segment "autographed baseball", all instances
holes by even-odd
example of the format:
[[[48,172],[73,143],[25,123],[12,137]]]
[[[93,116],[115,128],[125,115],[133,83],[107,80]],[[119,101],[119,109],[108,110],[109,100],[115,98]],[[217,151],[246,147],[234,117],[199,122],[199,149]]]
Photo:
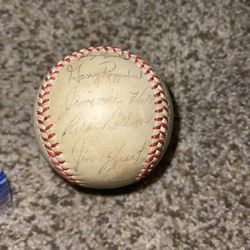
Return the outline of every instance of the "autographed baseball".
[[[42,152],[55,171],[71,183],[86,187],[99,188],[112,188],[124,186],[140,180],[149,174],[159,162],[165,152],[171,136],[173,119],[173,110],[169,92],[151,67],[138,57],[126,51],[110,47],[92,47],[77,51],[66,57],[54,66],[44,79],[38,93],[34,109],[34,125],[36,137]]]

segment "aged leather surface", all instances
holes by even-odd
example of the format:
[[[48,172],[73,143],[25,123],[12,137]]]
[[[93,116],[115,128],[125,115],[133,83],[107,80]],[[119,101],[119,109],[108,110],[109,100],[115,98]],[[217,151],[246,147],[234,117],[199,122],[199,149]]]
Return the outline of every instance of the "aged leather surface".
[[[173,111],[170,97],[165,87],[162,93],[151,88],[159,82],[157,75],[157,81],[148,81],[155,75],[153,71],[145,75],[150,66],[139,67],[143,62],[139,64],[134,63],[134,59],[129,59],[121,55],[121,50],[105,52],[102,48],[102,51],[85,51],[86,55],[81,55],[77,58],[72,58],[70,62],[62,62],[64,67],[52,69],[53,74],[46,78],[53,78],[44,82],[37,98],[34,113],[35,132],[40,146],[45,156],[54,168],[57,168],[50,153],[59,153],[58,159],[65,162],[60,165],[71,178],[75,178],[78,185],[96,188],[110,188],[119,187],[133,183],[144,169],[149,167],[153,169],[157,164],[164,154],[171,135],[173,119]],[[44,137],[48,138],[50,135],[54,135],[49,142],[44,141]],[[152,139],[152,136],[160,133],[160,138]],[[155,93],[160,93],[163,97],[154,97]],[[165,126],[159,130],[156,126],[161,124]],[[161,118],[161,122],[155,122],[155,118]],[[51,87],[44,89],[46,85],[51,83]],[[151,143],[158,143],[153,148]],[[50,148],[56,143],[55,149]],[[166,106],[166,112],[161,108]],[[50,115],[49,119],[43,119]],[[41,125],[41,119],[45,122]],[[42,114],[36,113],[40,110]],[[161,103],[155,105],[157,101]]]

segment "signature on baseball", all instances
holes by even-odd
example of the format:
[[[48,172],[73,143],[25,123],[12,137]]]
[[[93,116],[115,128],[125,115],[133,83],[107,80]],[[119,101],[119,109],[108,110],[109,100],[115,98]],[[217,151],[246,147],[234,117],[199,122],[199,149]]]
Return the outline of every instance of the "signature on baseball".
[[[141,79],[143,74],[141,70],[138,74],[133,74],[129,69],[125,72],[119,72],[117,69],[117,63],[111,60],[107,60],[107,61],[100,62],[98,65],[98,71],[94,72],[85,72],[84,64],[80,64],[74,68],[72,64],[67,67],[67,71],[69,74],[69,82],[74,81],[78,83],[79,84],[83,81],[89,80],[93,81],[92,84],[97,87],[101,84],[101,80],[105,78],[106,79],[107,79],[109,83],[113,84],[114,83],[118,84],[119,83],[121,79]]]
[[[148,144],[143,140],[133,138],[128,142],[121,139],[121,132],[133,137],[140,138],[143,130],[151,129],[154,121],[154,100],[153,93],[141,69],[139,68],[126,66],[126,62],[122,59],[115,56],[99,55],[93,55],[82,57],[76,64],[71,64],[65,69],[66,73],[64,77],[67,79],[67,84],[64,90],[63,102],[57,117],[58,122],[61,124],[61,139],[67,144],[70,138],[74,138],[70,144],[73,161],[76,173],[83,162],[90,166],[94,166],[97,161],[101,163],[96,171],[100,175],[105,174],[123,164],[129,166],[139,164]],[[91,142],[102,140],[103,137],[107,144],[107,147],[100,141],[100,154],[96,155],[91,146]],[[130,145],[132,140],[136,140],[136,147]],[[143,111],[149,107],[149,112]],[[96,63],[90,64],[94,59]]]
[[[129,100],[124,100],[123,95],[118,95],[115,90],[119,85],[123,79],[122,83],[129,81],[136,81],[142,80],[143,74],[141,70],[132,73],[129,68],[125,72],[117,66],[117,62],[110,59],[117,56],[101,54],[102,55],[88,55],[83,58],[88,62],[83,62],[75,66],[69,65],[66,70],[70,87],[65,99],[64,109],[58,117],[58,121],[62,119],[74,108],[81,107],[89,107],[95,105],[115,105],[124,103],[128,101],[129,104],[137,103],[140,104],[152,102],[152,93],[149,85],[142,90],[134,90],[129,92]],[[84,64],[94,60],[98,58],[106,59],[98,63],[98,68],[85,70]],[[104,94],[100,94],[98,90],[99,95],[96,95],[95,92],[103,81],[110,84],[110,86],[104,86],[110,90]]]
[[[136,164],[139,162],[140,158],[147,147],[146,141],[145,143],[144,141],[137,152],[135,152],[129,153],[126,149],[127,145],[125,141],[124,143],[118,145],[116,149],[115,150],[110,148],[102,152],[101,159],[103,159],[103,162],[100,167],[98,171],[98,174],[107,173],[111,170],[120,165],[125,163],[131,163]],[[75,164],[75,172],[76,170],[77,172],[81,162],[85,162],[87,164],[94,163],[96,159],[95,158],[91,153],[86,145],[86,144],[85,140],[79,139],[77,139],[72,149],[72,153]],[[79,151],[81,153],[78,153],[78,149]]]
[[[110,90],[111,94],[104,96],[105,95],[97,97],[99,96],[86,97],[82,97],[78,87],[72,87],[66,97],[63,111],[59,114],[58,119],[59,120],[63,119],[73,108],[82,107],[88,108],[94,105],[115,105],[125,103],[122,96],[118,96],[113,93],[112,89]],[[129,92],[129,96],[128,103],[131,104],[135,103],[139,104],[148,103],[152,102],[152,95],[147,92],[151,88],[148,86],[141,91],[131,91]]]
[[[81,113],[79,113],[72,117],[73,118],[69,120],[69,122],[63,131],[62,136],[63,137],[67,135],[71,135],[81,133],[87,133],[90,129],[101,130],[107,129],[112,130],[124,127],[137,128],[144,125],[148,124],[152,121],[153,117],[153,115],[145,116],[143,116],[138,113],[128,113],[130,114],[125,113],[120,109],[118,108],[112,112],[106,117],[104,119],[101,123],[94,123],[97,119],[93,116],[91,125],[83,119],[81,117]]]

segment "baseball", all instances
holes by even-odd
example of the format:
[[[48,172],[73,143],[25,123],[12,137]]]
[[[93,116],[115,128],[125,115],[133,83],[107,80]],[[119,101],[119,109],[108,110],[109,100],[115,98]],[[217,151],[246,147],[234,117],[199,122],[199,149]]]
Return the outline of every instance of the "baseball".
[[[34,108],[34,125],[36,137],[41,150],[53,169],[70,183],[86,187],[97,188],[114,188],[124,186],[140,180],[149,174],[160,161],[166,150],[171,136],[173,120],[173,109],[169,92],[151,67],[138,57],[126,51],[111,47],[92,47],[77,51],[57,63],[49,72],[44,79],[39,89]]]

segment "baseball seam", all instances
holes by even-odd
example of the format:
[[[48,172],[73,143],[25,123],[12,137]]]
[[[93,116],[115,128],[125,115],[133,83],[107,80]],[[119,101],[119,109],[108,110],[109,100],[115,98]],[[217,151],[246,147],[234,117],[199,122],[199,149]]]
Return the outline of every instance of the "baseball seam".
[[[67,56],[53,67],[46,76],[39,90],[36,106],[37,123],[43,145],[49,159],[54,167],[55,171],[69,182],[73,184],[80,184],[80,182],[77,178],[66,165],[66,161],[63,157],[63,152],[59,150],[60,145],[56,140],[56,134],[53,130],[53,125],[50,121],[50,105],[49,107],[50,99],[50,92],[57,75],[62,67],[73,60],[86,55],[94,51],[112,52],[117,54],[122,57],[135,63],[143,72],[151,86],[151,88],[154,94],[155,115],[154,120],[153,134],[151,137],[151,143],[149,146],[149,150],[143,166],[135,181],[139,181],[149,174],[157,164],[160,158],[168,131],[169,109],[169,105],[166,94],[159,77],[150,66],[137,56],[132,54],[131,53],[121,49],[110,47],[98,46],[100,47],[90,47],[86,49],[79,50],[68,56]]]

